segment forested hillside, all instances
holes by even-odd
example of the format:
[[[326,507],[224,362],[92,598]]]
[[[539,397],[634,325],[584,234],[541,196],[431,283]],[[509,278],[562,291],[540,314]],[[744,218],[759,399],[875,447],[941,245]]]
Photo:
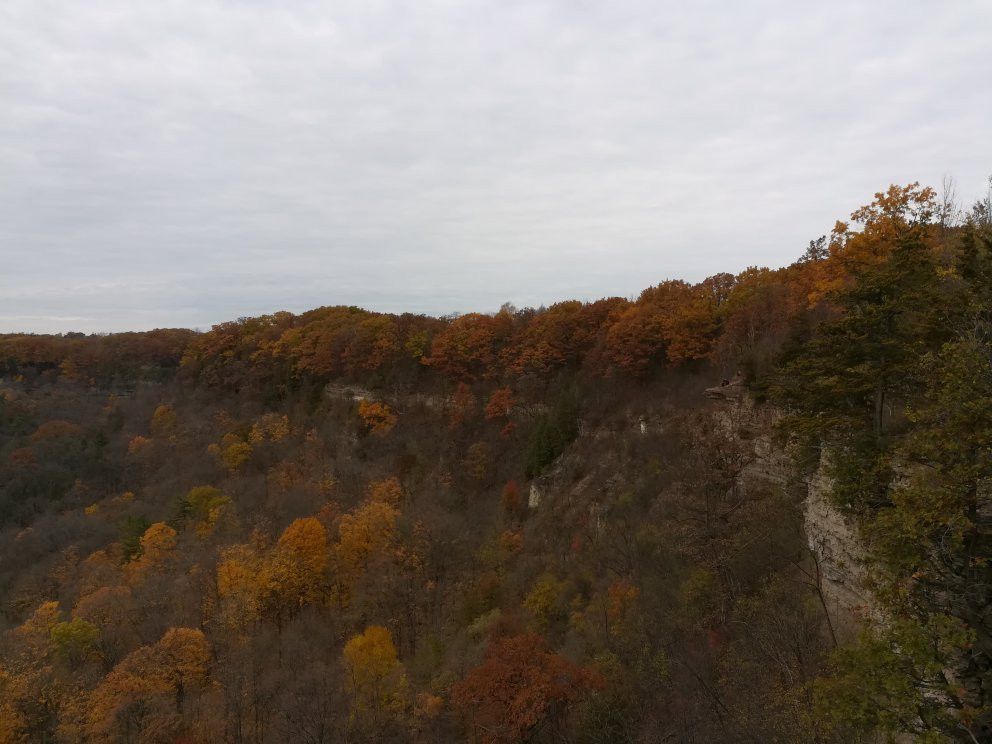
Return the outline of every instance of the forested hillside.
[[[386,314],[339,306],[235,320],[202,333],[168,330],[100,336],[0,335],[0,742],[716,742],[873,742],[905,731],[927,742],[992,742],[992,200],[963,211],[916,184],[890,188],[816,241],[789,267],[715,275],[698,284],[666,279],[638,296],[442,318]],[[855,526],[865,546],[873,608],[850,618],[831,617],[801,514],[807,479],[815,471],[830,477],[832,505]],[[702,393],[740,372],[758,425],[736,425]],[[790,467],[764,482],[745,481],[762,436]]]

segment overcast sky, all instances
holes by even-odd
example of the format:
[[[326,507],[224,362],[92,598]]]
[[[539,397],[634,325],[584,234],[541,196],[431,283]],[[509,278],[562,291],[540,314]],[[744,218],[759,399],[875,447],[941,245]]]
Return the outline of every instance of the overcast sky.
[[[809,242],[891,183],[939,183],[949,173],[965,202],[980,197],[992,165],[992,1],[731,2],[442,0],[320,0],[2,0],[0,9],[0,331],[103,331],[209,325],[241,316],[335,304],[441,314],[617,295],[630,296],[666,278],[697,280],[719,271],[789,264]]]

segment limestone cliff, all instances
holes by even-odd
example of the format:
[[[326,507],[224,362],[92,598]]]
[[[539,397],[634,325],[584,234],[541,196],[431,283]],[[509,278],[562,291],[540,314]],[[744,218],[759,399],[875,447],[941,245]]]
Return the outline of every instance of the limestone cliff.
[[[817,575],[820,595],[834,633],[839,637],[851,636],[872,608],[871,596],[864,586],[865,548],[856,528],[829,500],[831,486],[825,458],[811,474],[799,473],[787,448],[773,441],[774,425],[780,414],[771,405],[755,405],[740,377],[706,390],[706,396],[714,401],[713,412],[721,426],[737,439],[749,442],[753,456],[739,476],[741,488],[768,488],[789,489],[802,511],[804,531]]]

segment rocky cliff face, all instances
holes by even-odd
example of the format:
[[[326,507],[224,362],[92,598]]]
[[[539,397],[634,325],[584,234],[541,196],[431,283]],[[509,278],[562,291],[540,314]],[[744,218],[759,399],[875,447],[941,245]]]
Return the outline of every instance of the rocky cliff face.
[[[772,406],[755,405],[742,382],[738,379],[707,390],[705,395],[713,401],[713,411],[720,425],[735,437],[749,442],[754,456],[739,475],[740,487],[788,489],[802,508],[804,530],[818,576],[819,590],[834,633],[840,638],[852,635],[872,609],[871,597],[864,585],[865,548],[856,528],[829,500],[831,485],[825,461],[810,475],[799,473],[789,452],[773,441],[773,428],[779,414]]]
[[[820,589],[826,610],[838,636],[851,636],[866,617],[876,613],[869,590],[864,587],[864,567],[866,556],[864,545],[856,528],[830,501],[831,481],[825,473],[827,463],[821,462],[820,467],[805,480],[806,495],[802,503],[805,534],[819,574]]]
[[[776,441],[774,426],[780,414],[773,406],[755,404],[742,381],[734,380],[708,390],[711,420],[734,445],[746,454],[740,459],[743,464],[737,475],[736,487],[743,492],[769,490],[788,494],[793,500],[801,517],[821,600],[834,635],[839,641],[852,636],[864,620],[874,613],[870,592],[864,586],[865,549],[856,527],[830,501],[831,485],[825,461],[813,474],[800,473],[790,452]],[[616,461],[599,459],[585,463],[586,476],[573,481],[568,475],[579,468],[573,456],[565,455],[546,473],[530,483],[527,501],[530,510],[543,509],[547,503],[576,503],[588,499],[590,520],[598,525],[601,506],[596,495],[584,494],[590,480],[600,479],[603,494],[612,491],[607,473],[620,466]],[[642,435],[664,430],[664,415],[654,412],[630,416],[629,425]],[[615,434],[605,430],[583,431],[582,437],[607,441]]]
[[[887,619],[866,585],[867,548],[858,529],[831,501],[830,452],[824,453],[816,470],[807,474],[799,473],[787,448],[776,445],[772,435],[778,413],[770,406],[756,406],[741,381],[725,382],[722,386],[707,389],[707,397],[713,400],[713,415],[729,435],[749,442],[753,458],[738,476],[742,488],[784,488],[793,493],[802,513],[804,530],[816,573],[820,597],[837,641],[849,640],[864,624],[886,625]],[[978,712],[989,698],[988,690],[992,688],[992,635],[992,582],[968,580],[967,567],[961,566],[958,580],[949,582],[942,599],[950,616],[965,619],[976,635],[974,645],[967,654],[949,660],[948,666],[934,676],[937,687],[949,683],[956,688],[956,701],[930,687],[923,688],[929,698],[945,705],[953,717],[963,704]],[[967,741],[992,742],[992,715],[985,713],[972,722]],[[992,532],[992,498],[983,502],[988,513],[978,510],[975,516],[982,536]],[[907,742],[914,740],[907,734],[896,741]]]

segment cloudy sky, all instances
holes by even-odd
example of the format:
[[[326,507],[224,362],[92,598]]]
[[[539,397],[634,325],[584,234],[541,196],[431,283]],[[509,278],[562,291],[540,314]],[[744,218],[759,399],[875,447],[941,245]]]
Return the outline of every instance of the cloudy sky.
[[[696,280],[719,271],[789,263],[817,236],[889,184],[919,180],[936,186],[949,173],[965,202],[979,197],[992,170],[992,1],[974,0],[825,3],[541,0],[320,0],[4,0],[0,5],[0,331],[104,331],[172,326],[200,327],[246,315],[338,304],[439,314],[630,294],[668,277]]]

